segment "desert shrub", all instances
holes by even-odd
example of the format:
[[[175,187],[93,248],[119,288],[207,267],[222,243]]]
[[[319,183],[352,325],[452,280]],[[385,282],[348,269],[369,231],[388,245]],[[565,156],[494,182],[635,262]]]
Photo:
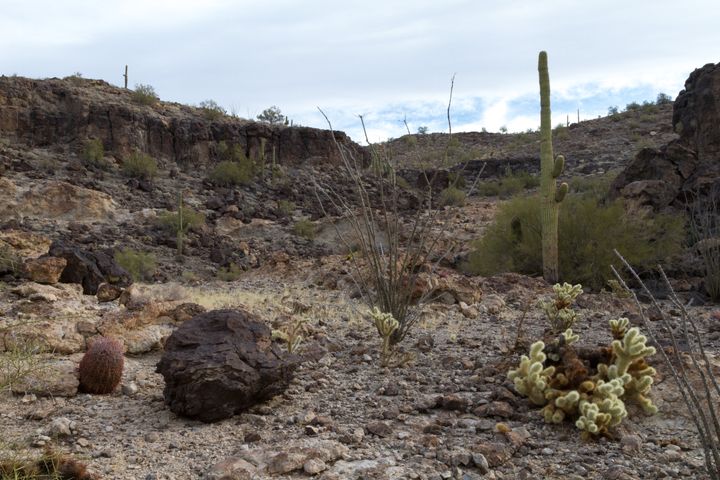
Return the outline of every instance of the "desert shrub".
[[[216,120],[226,115],[227,111],[213,100],[207,100],[200,102],[199,107],[205,117],[210,120]]]
[[[0,274],[8,273],[17,276],[20,274],[22,263],[22,258],[18,255],[13,247],[2,241],[0,241]]]
[[[554,129],[553,133],[553,137],[558,140],[566,139],[570,137],[569,131],[567,127],[561,124]]]
[[[296,222],[293,227],[293,233],[298,236],[308,239],[312,239],[315,238],[316,232],[316,227],[309,219],[303,219]]]
[[[11,444],[5,444],[0,438],[0,446],[2,450],[0,458],[0,480],[61,480],[65,479],[82,480],[97,480],[97,476],[87,471],[87,465],[69,456],[48,449],[38,456],[22,451],[11,452]]]
[[[462,189],[466,187],[466,183],[465,178],[463,175],[456,172],[449,172],[448,177],[448,181],[450,186]]]
[[[605,197],[609,191],[611,185],[618,173],[617,171],[609,171],[602,175],[588,176],[583,176],[575,177],[569,180],[570,192],[583,195],[590,196],[600,199]]]
[[[284,217],[289,217],[296,208],[296,206],[294,202],[286,200],[279,200],[278,202],[277,209],[279,214]]]
[[[219,280],[227,282],[234,281],[238,279],[242,275],[243,271],[241,267],[235,263],[232,263],[226,267],[223,267],[217,270],[216,275]]]
[[[617,106],[611,106],[609,107],[608,108],[608,115],[613,116],[611,115],[616,115],[620,112],[619,111]]]
[[[279,107],[275,106],[272,106],[262,111],[263,112],[256,117],[259,121],[272,124],[281,124],[286,122],[286,117],[282,113]]]
[[[716,186],[705,195],[696,194],[697,198],[690,209],[691,217],[690,225],[691,239],[695,250],[702,260],[704,271],[704,287],[713,302],[720,300],[720,189]]]
[[[524,171],[514,173],[509,171],[502,177],[495,181],[488,181],[478,185],[477,190],[480,196],[499,196],[502,198],[507,198],[515,195],[525,189],[530,189],[539,186],[539,177]]]
[[[135,152],[123,160],[122,170],[124,174],[130,177],[137,178],[145,180],[149,180],[156,176],[158,169],[157,162],[149,155],[138,152]]]
[[[637,102],[631,102],[627,104],[626,105],[625,110],[628,111],[634,111],[639,110],[643,107]]]
[[[663,93],[659,93],[657,96],[656,101],[656,105],[662,105],[669,104],[673,103],[673,100],[671,96],[667,94]]]
[[[559,227],[559,261],[560,275],[564,281],[580,284],[599,291],[611,275],[610,266],[615,258],[613,248],[622,252],[634,266],[644,268],[654,264],[680,250],[684,234],[684,218],[675,216],[628,214],[620,199],[603,206],[597,198],[589,195],[568,195],[560,210]],[[494,223],[487,230],[485,236],[476,242],[466,265],[467,272],[483,275],[490,275],[510,271],[534,275],[542,274],[542,262],[540,204],[536,196],[514,198],[500,207]]]
[[[424,135],[428,133],[428,127],[426,126],[421,126],[417,128],[417,133],[421,135]]]
[[[417,145],[417,139],[413,134],[409,134],[404,136],[403,135],[402,139],[405,144],[410,147],[413,147]]]
[[[205,224],[205,216],[201,213],[187,206],[182,206],[181,211],[171,212],[165,212],[159,215],[157,220],[158,224],[169,232],[176,233],[179,231],[186,233],[191,230],[196,230]]]
[[[148,105],[150,106],[155,104],[160,100],[154,89],[151,85],[137,84],[131,96],[132,101],[138,104],[143,105]]]
[[[130,274],[134,281],[149,280],[151,279],[156,270],[156,260],[154,255],[148,252],[143,252],[127,248],[116,252],[114,258],[117,264],[126,270]]]
[[[207,178],[214,184],[220,186],[232,186],[249,184],[253,176],[253,165],[249,160],[245,159],[244,161],[236,161],[226,160],[221,162],[212,169]]]
[[[108,164],[104,158],[104,147],[102,141],[98,139],[88,139],[84,144],[81,157],[84,164],[89,167],[93,167],[103,169],[108,169]]]
[[[440,192],[439,199],[440,205],[447,206],[464,206],[466,198],[466,193],[462,190],[453,186],[450,186]]]

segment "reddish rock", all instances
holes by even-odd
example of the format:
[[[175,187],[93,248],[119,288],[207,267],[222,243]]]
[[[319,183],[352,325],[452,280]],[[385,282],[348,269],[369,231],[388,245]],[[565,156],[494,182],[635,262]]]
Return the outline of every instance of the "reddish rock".
[[[35,282],[45,284],[56,284],[60,279],[61,275],[67,264],[67,260],[63,258],[49,256],[28,260],[26,261],[23,268],[25,277]]]
[[[98,286],[97,294],[96,295],[99,302],[109,302],[115,300],[120,297],[123,291],[121,287],[107,283],[103,283]]]

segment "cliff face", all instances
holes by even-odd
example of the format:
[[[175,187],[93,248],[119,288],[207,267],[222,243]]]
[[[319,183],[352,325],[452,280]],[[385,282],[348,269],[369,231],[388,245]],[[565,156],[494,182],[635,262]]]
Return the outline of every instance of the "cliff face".
[[[679,138],[657,149],[643,149],[617,178],[612,187],[613,194],[635,199],[659,210],[673,203],[683,205],[687,197],[717,184],[720,177],[720,131],[720,64],[708,64],[691,73],[674,103],[672,122],[674,130],[679,134]]]
[[[339,161],[338,152],[330,131],[304,127],[275,126],[227,116],[216,120],[206,118],[201,109],[161,101],[154,106],[138,105],[132,101],[131,91],[114,87],[102,81],[79,79],[57,79],[39,80],[2,76],[0,80],[0,132],[30,146],[47,146],[61,143],[79,150],[86,139],[95,138],[102,141],[106,150],[120,156],[139,150],[163,161],[173,161],[180,165],[209,163],[213,158],[218,141],[240,145],[249,158],[259,158],[263,147],[266,160],[270,161],[274,152],[277,163],[298,164],[310,159],[334,163]],[[338,142],[358,155],[362,155],[362,149],[341,132],[334,132]]]

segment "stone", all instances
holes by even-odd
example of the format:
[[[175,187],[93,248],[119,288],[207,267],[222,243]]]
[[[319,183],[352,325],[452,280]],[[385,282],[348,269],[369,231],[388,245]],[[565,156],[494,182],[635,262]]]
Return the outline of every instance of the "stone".
[[[316,475],[328,468],[325,462],[320,459],[312,458],[306,461],[303,465],[303,471],[310,475]]]
[[[252,480],[257,478],[257,468],[249,462],[241,458],[235,457],[229,457],[219,462],[212,466],[205,476],[206,480]]]
[[[387,423],[380,421],[376,421],[370,423],[366,425],[366,430],[370,433],[377,436],[382,437],[386,437],[391,436],[393,431],[391,427]]]
[[[48,435],[52,437],[56,437],[71,436],[73,431],[76,427],[75,422],[65,417],[58,417],[53,420],[50,425],[48,429]]]
[[[124,290],[119,286],[104,282],[99,285],[97,291],[96,295],[99,302],[103,303],[112,301],[118,299]]]
[[[165,380],[164,398],[171,411],[179,415],[197,419],[204,422],[215,422],[239,413],[280,393],[285,390],[299,361],[298,357],[283,352],[272,341],[270,329],[247,311],[239,310],[216,310],[200,314],[182,324],[167,340],[162,358],[156,368]]]
[[[118,265],[109,253],[88,251],[56,240],[50,247],[48,255],[65,258],[67,264],[59,280],[64,283],[75,283],[83,285],[83,293],[90,295],[96,295],[100,284],[106,282],[123,287],[129,286],[132,282],[130,274]]]
[[[512,417],[514,413],[514,409],[509,403],[502,401],[494,401],[487,404],[481,405],[472,411],[477,417],[487,417],[491,416],[503,418],[508,418]]]
[[[23,377],[20,381],[13,385],[13,392],[18,393],[33,393],[39,396],[62,397],[71,397],[76,395],[79,387],[79,379],[77,373],[77,364],[71,360],[67,359],[55,359],[42,364],[34,371]]]
[[[63,271],[67,264],[67,259],[49,256],[27,260],[23,266],[23,275],[31,281],[43,284],[54,284],[58,282]]]

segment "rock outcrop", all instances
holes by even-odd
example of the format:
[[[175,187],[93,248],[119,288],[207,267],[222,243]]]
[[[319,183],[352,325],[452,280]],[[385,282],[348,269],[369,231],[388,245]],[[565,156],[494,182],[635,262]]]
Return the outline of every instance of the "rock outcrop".
[[[129,286],[132,282],[129,273],[119,266],[109,254],[102,252],[90,252],[57,240],[50,247],[48,255],[65,259],[67,263],[60,277],[60,281],[64,283],[77,283],[82,285],[84,294],[95,295],[101,283],[107,282],[123,287]]]
[[[121,157],[137,150],[147,153],[160,160],[195,165],[213,160],[217,143],[221,141],[241,146],[249,159],[265,158],[268,163],[274,158],[278,163],[297,164],[313,158],[328,162],[339,162],[339,155],[331,131],[304,127],[292,127],[260,123],[227,116],[216,119],[208,119],[201,109],[161,101],[152,106],[133,103],[131,91],[118,88],[100,80],[64,79],[33,80],[21,77],[4,77],[0,78],[0,132],[32,146],[71,144],[79,150],[86,139],[94,138],[102,140],[105,149]],[[336,139],[345,147],[361,155],[364,151],[342,132],[334,132]]]
[[[181,325],[167,340],[164,353],[156,369],[165,379],[164,397],[171,411],[177,414],[207,422],[213,422],[228,418],[280,393],[287,387],[299,358],[291,355],[284,355],[272,341],[270,329],[244,310],[217,310],[198,315]]]
[[[629,165],[617,178],[610,189],[613,197],[621,196],[633,200],[638,204],[650,206],[658,211],[674,203],[681,205],[696,192],[701,192],[717,182],[720,175],[720,164],[718,160],[720,152],[720,64],[708,64],[691,73],[685,83],[685,87],[675,100],[672,121],[674,130],[679,134],[679,138],[658,149],[647,148],[640,151]]]

